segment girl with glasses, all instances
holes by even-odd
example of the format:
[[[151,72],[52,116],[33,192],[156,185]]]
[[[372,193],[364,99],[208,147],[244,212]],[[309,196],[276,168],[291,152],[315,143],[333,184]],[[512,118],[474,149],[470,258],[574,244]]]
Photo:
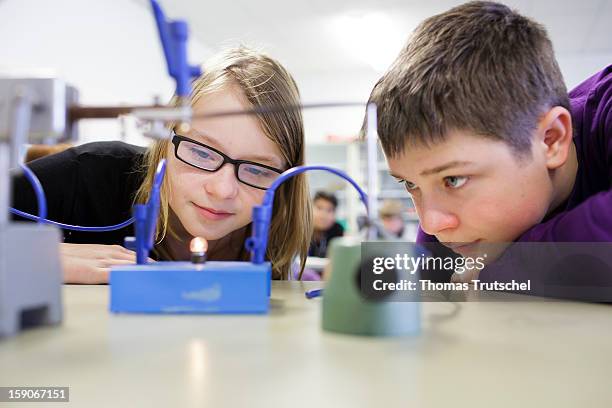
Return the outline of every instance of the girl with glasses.
[[[262,202],[265,190],[285,169],[304,164],[304,132],[301,112],[295,109],[275,110],[263,113],[208,117],[211,113],[248,110],[280,105],[296,105],[300,103],[298,89],[291,75],[275,59],[241,46],[225,52],[210,60],[204,68],[204,74],[193,82],[191,101],[194,116],[190,127],[174,127],[171,139],[154,142],[148,149],[117,142],[88,143],[32,162],[29,166],[41,180],[48,200],[48,218],[68,224],[85,225],[112,225],[129,218],[133,204],[147,202],[157,164],[163,158],[167,159],[167,170],[162,189],[156,244],[152,257],[158,260],[189,260],[189,243],[192,237],[200,236],[208,239],[207,259],[212,260],[250,260],[243,243],[251,234],[252,207]],[[272,263],[274,279],[286,279],[296,256],[305,261],[311,230],[311,213],[306,177],[299,175],[283,183],[276,193],[266,257]],[[125,236],[133,235],[133,226],[118,231],[99,233],[65,231],[61,248],[65,281],[73,283],[106,283],[111,266],[135,262],[135,254],[121,246]],[[20,176],[14,182],[14,207],[27,212],[36,213],[36,198],[24,177]]]

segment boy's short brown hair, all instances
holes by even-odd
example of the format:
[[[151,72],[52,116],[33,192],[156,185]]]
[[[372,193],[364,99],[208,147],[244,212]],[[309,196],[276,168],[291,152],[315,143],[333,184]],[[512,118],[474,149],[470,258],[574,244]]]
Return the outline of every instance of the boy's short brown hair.
[[[562,75],[555,59],[552,45],[543,26],[498,3],[477,1],[464,4],[427,19],[419,25],[387,73],[376,83],[369,100],[378,106],[378,131],[384,151],[390,158],[402,153],[407,145],[427,145],[443,140],[449,130],[467,130],[482,136],[505,141],[519,157],[530,154],[531,136],[540,116],[553,106],[562,106],[569,109],[569,100]]]

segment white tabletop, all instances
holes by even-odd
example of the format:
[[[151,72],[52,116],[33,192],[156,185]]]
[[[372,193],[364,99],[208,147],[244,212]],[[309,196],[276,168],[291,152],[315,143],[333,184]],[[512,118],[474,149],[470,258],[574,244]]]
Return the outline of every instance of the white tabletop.
[[[0,386],[70,386],[70,403],[5,404],[0,406],[153,407],[388,407],[445,407],[449,406],[524,407],[612,407],[612,306],[566,302],[423,303],[423,333],[417,337],[399,338],[365,338],[327,333],[321,330],[321,299],[305,300],[303,290],[320,287],[321,283],[273,282],[271,313],[257,316],[185,315],[114,315],[108,312],[108,286],[65,286],[64,291],[65,322],[59,327],[28,330],[16,337],[0,341]]]

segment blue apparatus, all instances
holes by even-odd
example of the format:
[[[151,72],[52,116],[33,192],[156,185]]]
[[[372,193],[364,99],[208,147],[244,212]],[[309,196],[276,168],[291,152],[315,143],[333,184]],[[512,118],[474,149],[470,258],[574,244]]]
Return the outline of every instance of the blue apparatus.
[[[189,65],[187,61],[187,50],[188,28],[186,21],[180,20],[167,21],[162,9],[156,0],[151,0],[151,4],[154,14],[167,66],[168,72],[174,79],[176,83],[176,95],[180,98],[188,97],[191,91],[191,79],[201,75],[201,70],[199,66],[195,65]]]
[[[355,181],[342,171],[324,166],[305,166],[289,169],[280,176],[266,192],[262,205],[254,207],[252,235],[245,243],[246,249],[251,252],[251,262],[217,262],[211,261],[200,264],[188,262],[161,262],[147,263],[149,252],[154,248],[159,210],[160,193],[166,166],[164,159],[158,165],[150,197],[147,203],[134,205],[133,218],[135,225],[135,237],[127,237],[124,245],[137,253],[137,264],[111,268],[110,278],[111,291],[110,310],[117,313],[264,313],[268,311],[271,286],[272,265],[265,259],[275,191],[285,180],[309,170],[319,170],[328,171],[345,179],[356,188],[367,208],[367,197]],[[151,0],[170,75],[176,79],[176,94],[184,100],[190,92],[189,78],[200,75],[198,67],[188,65],[186,61],[185,44],[187,32],[186,24],[178,21],[167,23],[161,9],[155,0]]]
[[[112,312],[157,313],[264,313],[268,311],[272,265],[265,258],[275,190],[287,179],[309,170],[328,171],[345,179],[356,188],[367,207],[367,197],[355,182],[342,171],[323,166],[306,166],[293,168],[283,173],[267,191],[262,205],[253,209],[253,234],[244,244],[251,253],[251,262],[207,262],[201,265],[188,262],[147,262],[150,251],[154,248],[160,204],[160,195],[167,162],[163,159],[158,165],[148,203],[133,206],[133,217],[119,224],[110,226],[81,226],[64,224],[47,219],[45,195],[42,186],[33,172],[24,166],[23,170],[33,186],[39,205],[38,216],[10,208],[11,212],[25,218],[69,230],[96,232],[116,230],[134,224],[135,236],[126,238],[124,246],[135,251],[137,256],[137,264],[112,268],[110,276],[111,293],[110,308]],[[200,67],[187,64],[186,45],[188,34],[186,22],[179,20],[167,21],[161,8],[156,0],[150,0],[153,10],[169,73],[176,81],[176,94],[185,108],[191,89],[190,80],[201,74]],[[153,108],[152,112],[141,112],[146,120],[157,122],[163,128],[163,120],[180,120],[191,116],[191,111],[161,112]],[[59,261],[54,276],[58,288],[61,283]],[[59,231],[53,230],[52,242],[58,242]],[[165,134],[161,131],[155,135]]]
[[[161,161],[158,166],[149,202],[134,207],[135,237],[126,238],[126,245],[137,252],[137,264],[112,267],[110,277],[111,292],[110,311],[119,313],[266,313],[269,308],[272,267],[265,259],[275,191],[287,179],[310,170],[328,171],[344,179],[356,188],[367,208],[367,196],[352,178],[340,170],[324,166],[300,166],[285,171],[266,191],[262,205],[253,208],[253,222],[252,235],[245,243],[245,248],[251,252],[251,262],[219,262],[211,261],[201,264],[189,262],[147,262],[149,251],[153,249],[159,211],[159,195],[165,171],[165,161]]]

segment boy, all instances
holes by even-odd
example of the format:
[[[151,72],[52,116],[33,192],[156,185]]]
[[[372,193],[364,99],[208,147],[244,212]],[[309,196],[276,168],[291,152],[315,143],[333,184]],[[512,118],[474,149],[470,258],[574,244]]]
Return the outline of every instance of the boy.
[[[545,29],[539,24],[514,12],[504,5],[488,2],[470,2],[425,20],[417,29],[390,69],[375,85],[369,100],[378,106],[378,132],[391,172],[412,196],[420,219],[419,242],[440,241],[459,254],[471,253],[479,243],[525,241],[612,241],[612,65],[591,77],[568,94]]]
[[[321,257],[326,257],[330,241],[334,238],[343,236],[344,230],[342,226],[336,221],[336,210],[338,202],[334,195],[323,191],[318,191],[313,198],[313,236],[309,247],[308,256]]]

